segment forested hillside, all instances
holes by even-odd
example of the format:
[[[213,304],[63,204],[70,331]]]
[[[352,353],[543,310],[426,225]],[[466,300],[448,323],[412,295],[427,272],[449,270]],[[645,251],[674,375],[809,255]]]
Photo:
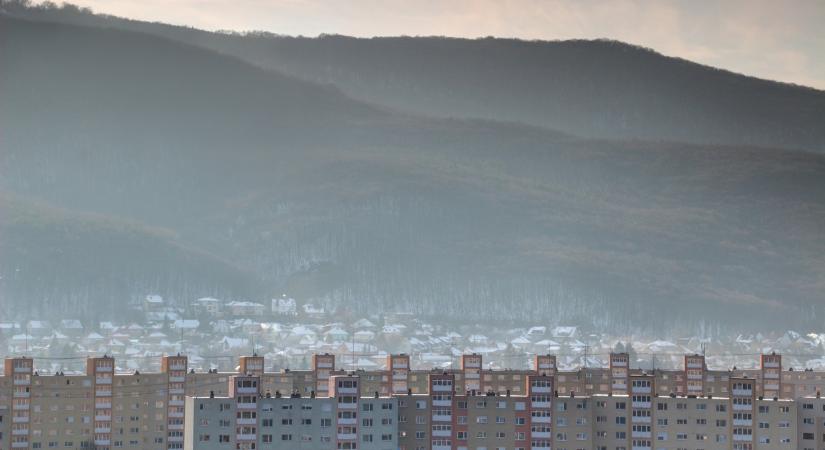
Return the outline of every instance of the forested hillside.
[[[16,14],[27,18],[120,28],[154,34],[234,55],[250,63],[312,81],[334,85],[352,97],[380,105],[427,115],[513,121],[560,130],[586,137],[677,141],[706,144],[724,144],[803,149],[825,153],[825,91],[753,78],[658,54],[654,51],[614,41],[576,41],[532,42],[494,38],[473,40],[432,37],[403,37],[360,39],[333,35],[316,38],[288,37],[265,33],[238,34],[212,33],[194,29],[101,16],[75,8],[25,8],[6,7]]]
[[[336,88],[254,66],[237,57],[145,33],[0,17],[0,188],[15,204],[1,203],[0,297],[23,315],[47,299],[66,308],[109,309],[150,290],[180,303],[210,292],[225,298],[264,300],[283,291],[336,308],[364,311],[407,310],[441,318],[502,318],[586,322],[613,328],[633,322],[664,330],[709,319],[696,307],[712,305],[715,320],[736,319],[755,327],[819,321],[825,277],[825,156],[810,152],[743,145],[712,145],[586,138],[531,125],[462,118],[442,119],[421,116],[355,100]],[[12,210],[49,210],[45,226],[19,225]]]

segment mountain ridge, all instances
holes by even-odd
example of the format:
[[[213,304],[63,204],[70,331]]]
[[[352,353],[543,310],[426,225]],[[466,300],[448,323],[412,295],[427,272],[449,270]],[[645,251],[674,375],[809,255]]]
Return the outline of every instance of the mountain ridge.
[[[526,123],[590,138],[680,141],[705,144],[757,145],[825,152],[825,133],[821,117],[825,116],[825,92],[813,88],[752,77],[664,55],[647,48],[607,40],[531,41],[492,38],[396,37],[354,38],[328,34],[317,38],[290,37],[264,33],[228,34],[98,15],[78,8],[42,8],[16,7],[16,14],[40,19],[135,30],[193,44],[238,57],[255,65],[335,87],[353,98],[414,113],[442,117],[467,117]]]

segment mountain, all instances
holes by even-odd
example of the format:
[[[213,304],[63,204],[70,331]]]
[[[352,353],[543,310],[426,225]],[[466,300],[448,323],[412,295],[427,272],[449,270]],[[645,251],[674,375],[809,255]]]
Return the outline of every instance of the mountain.
[[[757,146],[595,139],[526,124],[419,116],[355,99],[338,89],[250,64],[240,58],[156,35],[115,29],[26,20],[0,14],[0,192],[29,208],[56,208],[63,215],[84,218],[27,232],[28,225],[4,232],[17,250],[0,252],[3,279],[27,251],[42,255],[11,286],[0,283],[0,298],[15,311],[26,311],[26,303],[43,301],[38,272],[56,279],[77,278],[48,299],[59,304],[88,308],[117,306],[116,291],[124,299],[155,292],[182,303],[208,291],[227,298],[262,299],[284,291],[344,311],[410,311],[444,320],[571,321],[604,329],[637,326],[659,331],[734,320],[742,327],[768,328],[815,323],[823,312],[821,298],[825,281],[825,156],[812,152]],[[47,257],[63,241],[76,244],[71,260]],[[131,225],[97,226],[98,218]],[[151,282],[158,272],[171,274],[160,283]],[[0,203],[0,216],[9,216],[9,205]]]
[[[375,104],[426,115],[511,121],[555,129],[591,138],[661,140],[705,144],[744,145],[825,151],[825,91],[754,78],[661,55],[651,50],[613,41],[524,41],[492,38],[471,40],[434,37],[407,37],[360,39],[343,36],[287,37],[264,33],[239,34],[211,33],[195,29],[102,16],[72,6],[61,8],[8,7],[17,14],[29,18],[118,28],[154,34],[230,54],[256,65],[320,83],[333,85],[352,97]]]

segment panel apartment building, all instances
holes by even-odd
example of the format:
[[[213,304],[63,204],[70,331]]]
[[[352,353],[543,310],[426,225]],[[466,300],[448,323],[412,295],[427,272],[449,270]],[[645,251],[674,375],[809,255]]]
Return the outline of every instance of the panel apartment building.
[[[825,449],[825,402],[819,395],[825,382],[821,372],[782,370],[781,355],[763,355],[758,370],[708,370],[701,355],[686,355],[684,369],[644,371],[630,367],[628,354],[611,354],[609,367],[559,371],[554,355],[536,355],[531,370],[486,370],[481,355],[464,355],[458,368],[447,370],[412,370],[409,355],[389,355],[385,370],[346,372],[336,369],[334,355],[314,355],[311,370],[266,372],[264,358],[257,356],[240,357],[238,373],[196,372],[189,369],[186,355],[164,356],[158,373],[120,373],[112,357],[88,358],[85,375],[39,374],[31,357],[6,358],[0,382],[0,449],[272,449],[277,448],[447,450],[513,449],[678,450]]]

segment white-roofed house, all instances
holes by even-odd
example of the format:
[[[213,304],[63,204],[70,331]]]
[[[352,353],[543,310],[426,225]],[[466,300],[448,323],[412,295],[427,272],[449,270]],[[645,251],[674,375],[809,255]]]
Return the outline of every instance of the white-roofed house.
[[[271,299],[271,308],[273,313],[275,314],[287,316],[293,316],[297,315],[297,303],[295,299],[284,296],[280,297],[282,298]]]
[[[195,300],[192,305],[197,313],[204,314],[212,317],[216,317],[220,315],[222,310],[222,302],[218,299],[210,297],[205,297]]]
[[[246,301],[233,301],[226,304],[230,314],[237,317],[263,316],[265,311],[264,305],[257,303]]]
[[[84,328],[82,324],[79,320],[75,319],[62,319],[60,325],[60,330],[68,336],[78,336],[83,334]]]
[[[158,295],[146,295],[143,300],[142,305],[144,312],[156,311],[160,311],[164,306],[164,301],[162,296]]]

